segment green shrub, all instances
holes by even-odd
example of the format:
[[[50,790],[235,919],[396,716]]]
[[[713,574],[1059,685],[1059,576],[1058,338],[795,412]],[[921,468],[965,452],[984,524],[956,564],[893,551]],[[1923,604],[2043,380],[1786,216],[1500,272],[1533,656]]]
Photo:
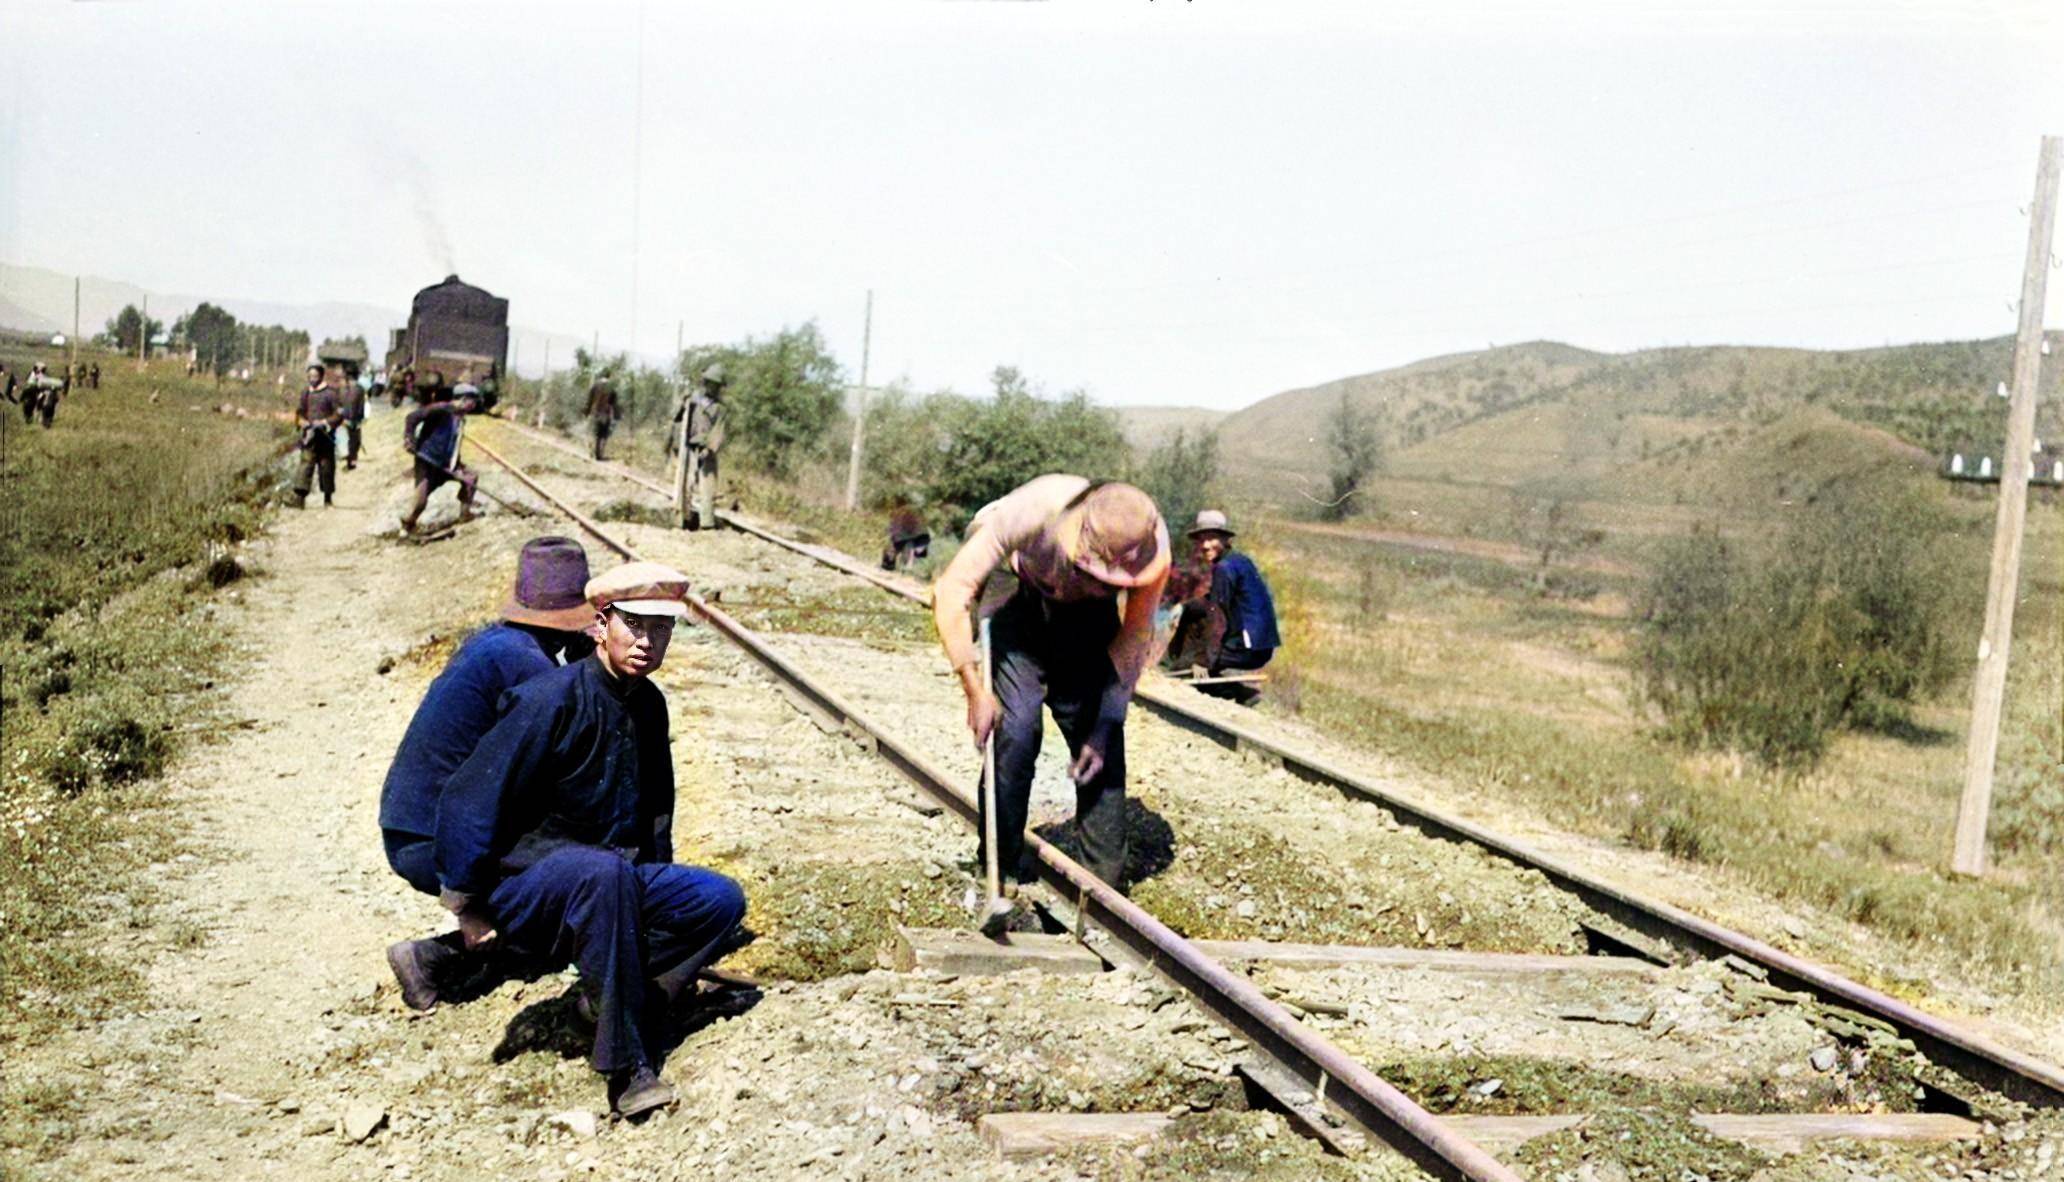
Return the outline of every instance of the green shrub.
[[[1014,367],[1000,367],[993,373],[994,397],[979,400],[942,392],[918,400],[895,390],[877,400],[868,412],[868,498],[875,505],[909,504],[927,516],[935,534],[959,531],[976,510],[1035,476],[1065,471],[1094,479],[1118,477],[1126,472],[1127,451],[1117,414],[1093,405],[1081,391],[1054,400],[1040,397]]]
[[[1861,482],[1810,501],[1772,540],[1739,542],[1701,531],[1664,548],[1638,612],[1645,626],[1636,646],[1636,682],[1643,698],[1661,713],[1667,733],[1691,745],[1733,748],[1775,764],[1812,764],[1824,751],[1832,732],[1844,726],[1890,729],[1907,724],[1907,706],[1942,687],[1953,673],[1949,644],[1952,596],[1960,581],[1949,559],[1946,520],[1921,494],[1888,480]]]
[[[1131,481],[1153,497],[1172,533],[1180,533],[1201,509],[1211,507],[1212,491],[1219,472],[1219,440],[1216,432],[1200,431],[1193,437],[1179,427],[1169,439],[1152,449],[1137,466],[1131,477]]]

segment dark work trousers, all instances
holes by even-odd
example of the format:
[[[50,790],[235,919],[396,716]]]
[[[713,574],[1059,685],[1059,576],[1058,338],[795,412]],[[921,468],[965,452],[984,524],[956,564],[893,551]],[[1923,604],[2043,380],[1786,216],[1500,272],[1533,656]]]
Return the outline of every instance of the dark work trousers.
[[[429,836],[391,829],[382,829],[383,843],[389,866],[417,891],[434,896],[440,895],[440,883],[435,869],[434,839]]]
[[[348,466],[355,466],[360,453],[363,420],[346,419],[341,429],[347,434],[348,441],[345,459]]]
[[[593,458],[597,461],[605,461],[605,445],[613,430],[614,420],[604,417],[596,417],[591,420],[591,429],[593,436]]]
[[[1229,673],[1252,673],[1266,666],[1273,657],[1275,649],[1240,649],[1236,650],[1222,650],[1207,672],[1211,677]],[[1252,705],[1261,695],[1261,690],[1252,684],[1235,682],[1197,687],[1199,691],[1207,695],[1231,700],[1242,705]]]
[[[319,480],[321,490],[327,498],[334,493],[336,486],[336,459],[334,438],[328,428],[307,431],[301,453],[301,461],[293,487],[297,496],[305,499],[314,483]]]
[[[1000,864],[1006,877],[1030,878],[1022,872],[1030,795],[1042,739],[1042,701],[1067,742],[1071,762],[1098,727],[1102,699],[1118,678],[1108,651],[1119,625],[1114,601],[1106,599],[1059,604],[1021,586],[991,620],[993,687],[1001,712],[995,736],[997,820]],[[1075,822],[1086,869],[1118,888],[1127,850],[1123,724],[1106,727],[1103,769],[1077,790]]]
[[[584,988],[594,991],[597,1019],[591,1061],[596,1070],[609,1073],[642,1065],[655,1066],[650,1056],[652,1026],[650,978],[671,973],[692,980],[742,920],[747,902],[737,883],[711,870],[668,863],[633,864],[614,851],[587,846],[564,846],[549,853],[528,868],[503,880],[492,892],[488,902],[502,939],[518,954],[578,965]]]
[[[691,488],[689,501],[698,529],[716,529],[717,524],[714,507],[718,474],[718,456],[714,450],[691,444],[688,455]]]

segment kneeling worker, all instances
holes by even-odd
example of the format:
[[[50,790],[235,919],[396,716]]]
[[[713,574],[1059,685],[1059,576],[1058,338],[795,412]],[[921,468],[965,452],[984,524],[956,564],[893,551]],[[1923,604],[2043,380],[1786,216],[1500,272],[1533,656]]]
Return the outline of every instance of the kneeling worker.
[[[1135,685],[1152,648],[1154,616],[1171,563],[1167,530],[1151,498],[1133,486],[1057,474],[1037,477],[978,512],[960,549],[934,587],[935,624],[967,699],[967,721],[979,749],[995,733],[998,854],[1005,879],[1020,876],[1031,787],[1042,735],[1041,702],[1048,707],[1070,748],[1070,775],[1077,787],[1075,823],[1086,868],[1116,888],[1126,855],[1124,719]],[[1018,590],[991,620],[993,685],[984,685],[971,608],[990,572],[1006,562],[1018,579]]]
[[[590,580],[585,592],[603,632],[592,657],[525,682],[505,696],[502,717],[447,782],[439,804],[435,853],[444,904],[455,913],[468,948],[500,943],[520,955],[578,963],[585,1010],[596,1018],[591,1064],[609,1077],[612,1106],[627,1118],[670,1104],[675,1092],[655,1074],[656,1028],[679,995],[693,995],[695,975],[712,960],[745,915],[746,901],[737,883],[710,870],[674,864],[671,837],[674,791],[666,702],[649,678],[665,657],[674,626],[686,612],[687,577],[659,564],[634,561]]]

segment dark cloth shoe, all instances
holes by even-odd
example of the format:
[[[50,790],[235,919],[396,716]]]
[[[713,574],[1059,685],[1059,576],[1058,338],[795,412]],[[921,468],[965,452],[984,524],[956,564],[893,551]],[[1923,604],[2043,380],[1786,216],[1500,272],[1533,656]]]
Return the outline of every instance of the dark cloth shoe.
[[[629,1119],[675,1103],[677,1098],[674,1089],[647,1067],[643,1065],[617,1073],[611,1081],[612,1107],[619,1116]]]
[[[406,940],[390,945],[387,950],[387,959],[399,983],[404,1004],[416,1011],[428,1011],[437,1003],[439,978],[462,953],[442,937],[429,939]]]

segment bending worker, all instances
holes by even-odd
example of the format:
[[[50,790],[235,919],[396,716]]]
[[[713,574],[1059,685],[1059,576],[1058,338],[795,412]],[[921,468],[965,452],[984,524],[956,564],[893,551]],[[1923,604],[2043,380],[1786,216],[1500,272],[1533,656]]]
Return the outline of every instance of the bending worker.
[[[1005,879],[1023,878],[1024,831],[1042,730],[1041,702],[1050,710],[1070,749],[1069,772],[1077,787],[1075,822],[1084,866],[1114,887],[1120,887],[1126,852],[1123,720],[1153,643],[1153,619],[1170,566],[1170,539],[1153,500],[1133,486],[1059,474],[1037,477],[977,512],[961,548],[933,588],[935,624],[967,699],[967,722],[979,749],[994,731],[998,852]],[[993,685],[984,685],[971,608],[989,574],[1006,562],[1018,580],[1017,590],[991,619]]]
[[[519,955],[578,964],[581,980],[577,1008],[595,1018],[591,1064],[609,1077],[611,1106],[627,1118],[673,1102],[675,1092],[657,1076],[660,1024],[680,997],[693,998],[695,975],[719,953],[742,919],[747,905],[739,884],[714,871],[674,863],[671,837],[675,792],[666,701],[649,677],[663,662],[676,622],[686,614],[687,577],[659,564],[633,561],[589,581],[585,596],[602,633],[593,656],[524,682],[504,696],[500,719],[447,781],[439,802],[434,849],[442,900],[455,915],[468,949],[500,943]]]

